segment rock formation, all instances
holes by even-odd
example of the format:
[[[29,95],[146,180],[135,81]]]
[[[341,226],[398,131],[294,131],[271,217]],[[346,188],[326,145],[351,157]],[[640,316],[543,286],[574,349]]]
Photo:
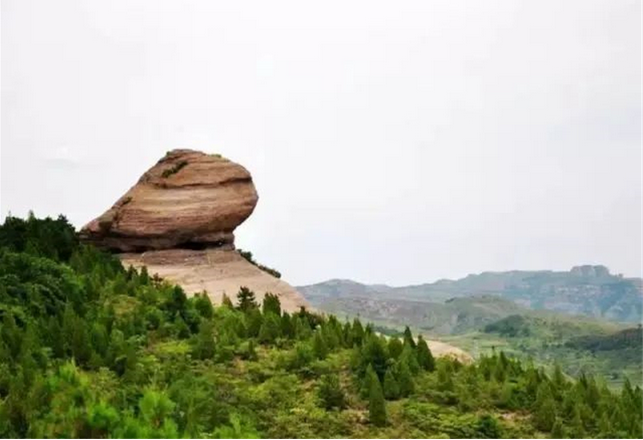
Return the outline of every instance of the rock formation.
[[[190,150],[173,150],[145,173],[138,182],[107,211],[82,229],[80,237],[102,248],[123,252],[141,252],[146,250],[178,248],[201,249],[208,247],[233,248],[235,228],[248,218],[255,208],[258,198],[250,173],[242,166],[216,155],[210,155]]]
[[[246,286],[255,292],[259,301],[267,291],[280,296],[283,308],[289,312],[308,305],[302,296],[292,287],[250,263],[234,249],[234,230],[250,216],[256,206],[258,198],[250,173],[243,167],[218,155],[210,155],[191,150],[174,150],[169,152],[142,176],[137,183],[106,212],[85,226],[80,233],[81,240],[118,253],[124,264],[139,267],[145,265],[151,274],[156,274],[180,285],[190,294],[206,291],[214,303],[220,303],[224,293],[234,300],[240,286]]]

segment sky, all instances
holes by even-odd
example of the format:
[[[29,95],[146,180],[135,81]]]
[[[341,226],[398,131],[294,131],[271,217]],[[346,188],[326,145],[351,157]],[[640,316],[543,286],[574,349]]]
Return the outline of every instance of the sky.
[[[1,6],[1,94],[0,213],[24,217],[31,208],[37,216],[65,214],[78,228],[107,209],[170,148],[190,148],[224,155],[251,170],[261,199],[254,213],[236,232],[238,247],[252,251],[260,262],[278,268],[291,284],[301,285],[338,277],[394,285],[415,284],[481,272],[517,269],[567,270],[578,264],[606,264],[613,272],[635,277],[641,275],[641,1],[551,0],[340,1],[88,0],[3,0]]]

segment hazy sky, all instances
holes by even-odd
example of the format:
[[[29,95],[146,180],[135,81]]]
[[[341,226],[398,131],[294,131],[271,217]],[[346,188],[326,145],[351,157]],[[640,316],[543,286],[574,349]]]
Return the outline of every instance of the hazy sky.
[[[279,268],[293,285],[338,277],[401,285],[489,270],[526,269],[567,269],[579,263],[601,263],[628,275],[641,274],[641,1],[590,1],[343,1],[126,1],[2,0],[2,59],[1,212],[23,216],[32,208],[40,216],[64,213],[79,227],[106,210],[167,150],[182,147],[220,153],[246,166],[253,174],[261,199],[253,216],[237,230],[237,246],[253,251],[260,262]]]

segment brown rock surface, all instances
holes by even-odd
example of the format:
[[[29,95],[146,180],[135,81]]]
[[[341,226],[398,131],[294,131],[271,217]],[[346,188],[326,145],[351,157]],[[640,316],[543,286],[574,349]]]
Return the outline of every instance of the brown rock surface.
[[[306,300],[292,286],[260,269],[243,258],[234,248],[234,229],[249,217],[257,204],[258,198],[250,173],[242,166],[221,157],[190,150],[173,150],[143,175],[138,182],[105,213],[85,226],[80,233],[81,240],[118,253],[124,265],[138,267],[147,266],[149,272],[182,286],[188,295],[206,291],[213,303],[221,303],[224,293],[234,301],[241,286],[245,286],[254,291],[259,302],[269,292],[279,296],[284,311],[297,311],[302,306],[308,307]]]
[[[192,249],[202,249],[208,247],[220,247],[232,249],[234,242],[233,230],[249,217],[257,204],[258,198],[250,173],[242,166],[216,155],[210,155],[191,150],[173,150],[143,175],[138,182],[105,213],[85,226],[80,233],[83,239],[100,247],[123,252],[140,252],[153,249],[167,249],[180,247]]]

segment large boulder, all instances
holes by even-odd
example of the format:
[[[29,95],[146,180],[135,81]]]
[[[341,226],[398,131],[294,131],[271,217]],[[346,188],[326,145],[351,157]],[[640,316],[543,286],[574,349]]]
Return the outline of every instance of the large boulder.
[[[81,230],[81,238],[100,247],[120,252],[140,252],[151,250],[180,248],[193,249],[218,248],[234,249],[234,229],[248,218],[257,204],[258,198],[250,173],[243,167],[218,155],[211,155],[191,150],[174,150],[169,152],[142,176],[139,181],[108,210]]]

